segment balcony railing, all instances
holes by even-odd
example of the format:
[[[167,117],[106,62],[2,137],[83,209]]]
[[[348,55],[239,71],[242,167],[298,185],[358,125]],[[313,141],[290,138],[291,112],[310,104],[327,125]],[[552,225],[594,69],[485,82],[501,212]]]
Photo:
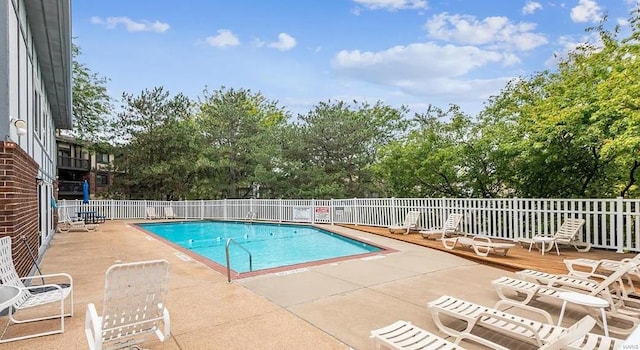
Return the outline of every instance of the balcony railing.
[[[83,191],[83,181],[71,181],[59,180],[58,185],[59,194],[64,195],[82,195]]]
[[[85,159],[66,156],[58,156],[58,168],[62,168],[74,170],[78,170],[89,171],[90,169],[90,159]]]

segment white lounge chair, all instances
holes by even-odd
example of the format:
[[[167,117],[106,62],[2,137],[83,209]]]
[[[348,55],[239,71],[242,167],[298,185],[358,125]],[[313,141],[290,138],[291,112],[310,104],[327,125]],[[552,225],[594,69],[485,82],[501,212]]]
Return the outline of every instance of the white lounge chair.
[[[245,217],[245,221],[252,222],[257,218],[257,213],[253,211],[248,211]]]
[[[577,236],[580,233],[585,221],[584,219],[566,218],[556,232],[552,235],[536,235],[530,239],[520,239],[521,242],[525,243],[529,243],[529,252],[533,246],[541,245],[542,253],[550,251],[555,247],[557,255],[559,255],[559,244],[572,245],[578,252],[588,252],[591,247],[591,243],[580,241]]]
[[[626,277],[627,285],[625,289],[625,293],[630,294],[637,294],[633,280],[640,280],[640,254],[637,254],[635,257],[618,260],[599,259],[599,260],[583,258],[569,259],[565,259],[564,263],[569,272],[569,275],[590,278],[590,277],[603,278],[619,269],[626,263],[635,263],[637,268],[629,271]]]
[[[398,233],[400,232],[406,235],[413,229],[417,229],[417,224],[420,217],[421,213],[420,211],[410,211],[406,213],[404,221],[402,224],[388,227],[391,233]]]
[[[516,245],[512,243],[493,242],[488,236],[456,236],[458,237],[442,238],[443,246],[447,249],[452,250],[457,246],[471,247],[477,255],[484,257],[488,256],[489,253],[493,253],[499,255],[506,256],[509,250]]]
[[[81,218],[72,217],[63,209],[59,209],[58,213],[59,217],[57,228],[59,232],[68,232],[72,230],[91,231],[95,230],[98,226],[94,224],[88,224]]]
[[[460,225],[463,218],[463,214],[452,214],[454,213],[448,215],[447,219],[441,227],[434,227],[427,230],[423,230],[419,231],[423,238],[435,238],[433,239],[443,238],[449,235],[454,234],[460,232]]]
[[[526,269],[525,270],[517,271],[516,274],[521,279],[534,282],[541,284],[552,284],[557,280],[572,280],[576,283],[581,283],[578,281],[583,281],[583,283],[593,284],[594,281],[602,281],[606,279],[608,275],[602,275],[597,273],[591,274],[584,273],[576,274],[554,274],[536,270]],[[619,288],[615,289],[615,294],[619,296],[628,297],[634,296],[640,299],[640,295],[636,290],[633,282],[633,278],[638,275],[639,268],[637,267],[631,270],[624,276],[620,279],[627,281],[626,286],[624,283],[620,283]],[[640,260],[635,263],[640,265]],[[611,273],[615,272],[617,270],[612,270]],[[620,268],[623,266],[619,264]]]
[[[392,349],[423,349],[460,350],[465,349],[460,346],[422,329],[414,325],[409,322],[400,320],[388,326],[372,331],[370,337],[373,341],[374,349],[379,349],[383,346]]]
[[[155,335],[161,342],[170,336],[170,317],[166,305],[166,297],[168,286],[169,263],[165,260],[156,260],[112,265],[107,271],[105,279],[105,292],[102,313],[100,317],[93,302],[87,305],[85,324],[85,331],[90,350],[115,349],[131,348],[145,341],[150,336]]]
[[[73,316],[73,282],[72,278],[69,274],[63,273],[40,275],[20,278],[15,269],[12,256],[12,251],[11,236],[0,237],[0,279],[3,286],[12,286],[18,288],[21,294],[15,303],[9,306],[9,322],[7,328],[12,324],[25,323],[39,321],[43,320],[60,319],[60,326],[57,330],[39,332],[39,333],[3,339],[0,339],[0,343],[31,338],[48,335],[62,333],[64,332],[64,316]],[[58,314],[25,319],[19,319],[15,316],[22,310],[59,302],[59,312]],[[65,312],[65,299],[69,298],[69,312]],[[64,282],[64,284],[55,284],[49,283],[45,284],[46,280],[60,282]],[[29,287],[24,284],[26,281],[30,282]],[[50,313],[52,308],[50,307],[45,310]],[[33,312],[29,315],[33,317]],[[39,282],[43,284],[34,284]],[[57,309],[53,307],[53,311]]]
[[[465,349],[459,344],[462,340],[469,340],[481,344],[489,348],[497,350],[509,350],[507,348],[473,334],[466,332],[460,333],[456,338],[455,342],[451,342],[439,336],[415,326],[409,322],[400,320],[380,329],[372,331],[370,337],[374,343],[374,349],[380,349],[382,345],[387,348],[400,350],[405,349],[418,350],[461,350]],[[539,350],[560,350],[569,348],[571,344],[586,336],[595,324],[595,320],[588,315],[567,329],[561,334],[555,338],[550,338],[546,344],[539,348]]]
[[[462,333],[471,333],[474,327],[479,326],[493,331],[509,338],[529,343],[543,349],[547,346],[551,349],[557,349],[559,345],[563,349],[616,349],[622,346],[623,340],[591,333],[579,334],[586,329],[590,329],[589,325],[593,326],[594,319],[587,315],[576,325],[566,328],[536,321],[453,297],[445,295],[427,304],[434,322],[440,331],[455,337]],[[466,327],[461,331],[458,320],[466,322]],[[558,344],[559,339],[570,344]]]
[[[155,207],[146,207],[145,212],[145,218],[148,219],[157,219],[158,217],[156,213]]]
[[[164,207],[164,217],[167,219],[175,219],[176,217],[175,213],[174,212],[172,207],[168,206],[166,207]]]
[[[513,306],[525,308],[534,300],[539,301],[543,298],[550,298],[556,300],[564,300],[561,294],[569,291],[581,293],[600,298],[608,302],[609,306],[605,312],[607,318],[616,319],[622,323],[631,324],[626,328],[621,328],[617,326],[608,326],[611,331],[620,334],[630,334],[640,322],[640,302],[620,296],[615,293],[621,282],[621,278],[628,269],[634,268],[634,264],[628,264],[600,282],[571,276],[565,277],[559,276],[555,279],[549,280],[549,284],[541,284],[509,277],[501,277],[491,282],[501,300],[496,304],[495,308],[509,307]],[[545,311],[537,308],[539,314],[544,315],[550,323],[552,317]],[[592,313],[601,312],[592,308],[586,309]]]

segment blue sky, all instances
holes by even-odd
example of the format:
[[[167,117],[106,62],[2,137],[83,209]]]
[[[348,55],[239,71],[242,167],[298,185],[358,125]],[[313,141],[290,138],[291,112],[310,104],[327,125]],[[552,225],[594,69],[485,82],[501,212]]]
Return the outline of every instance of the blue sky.
[[[423,112],[430,103],[445,109],[451,102],[460,105],[465,112],[475,116],[489,96],[497,94],[507,81],[555,66],[556,56],[564,54],[579,43],[596,39],[584,29],[596,24],[607,14],[609,28],[617,24],[627,31],[629,14],[640,0],[568,0],[564,1],[478,0],[173,0],[77,0],[72,2],[73,34],[82,51],[81,59],[92,71],[109,78],[108,91],[116,100],[125,92],[137,94],[144,89],[162,85],[173,94],[181,92],[193,98],[200,96],[205,86],[215,90],[221,86],[250,89],[278,102],[294,114],[305,113],[320,101],[334,100],[375,102],[380,101],[395,107],[406,105],[414,112]]]

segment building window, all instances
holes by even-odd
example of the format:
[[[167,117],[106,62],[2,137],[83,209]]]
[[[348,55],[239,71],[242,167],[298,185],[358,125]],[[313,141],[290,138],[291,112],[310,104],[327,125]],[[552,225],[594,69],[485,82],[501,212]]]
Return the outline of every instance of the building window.
[[[108,174],[104,173],[100,173],[96,174],[96,185],[99,186],[107,186],[108,184],[109,179],[108,178]]]
[[[101,153],[99,151],[96,155],[96,162],[98,163],[105,164],[109,164],[109,154],[105,153]]]
[[[40,136],[41,130],[41,105],[40,94],[36,91],[34,91],[33,107],[34,129],[35,133],[39,136]]]

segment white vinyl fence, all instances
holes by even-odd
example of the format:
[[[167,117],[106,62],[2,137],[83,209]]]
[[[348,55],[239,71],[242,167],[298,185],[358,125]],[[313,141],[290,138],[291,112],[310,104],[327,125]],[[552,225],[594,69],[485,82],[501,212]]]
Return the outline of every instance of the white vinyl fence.
[[[197,219],[243,220],[249,217],[259,220],[282,222],[343,224],[378,226],[384,227],[401,223],[406,212],[413,210],[422,211],[420,226],[426,228],[439,226],[449,213],[462,213],[464,217],[462,225],[465,232],[512,240],[539,234],[553,234],[566,218],[582,218],[586,220],[582,233],[582,240],[589,242],[596,248],[614,249],[619,252],[628,251],[640,251],[640,199],[518,199],[452,199],[448,198],[432,199],[425,198],[419,199],[387,198],[365,199],[349,199],[315,200],[251,199],[172,201],[126,200],[91,200],[88,205],[78,201],[61,200],[59,206],[71,214],[81,211],[95,211],[111,220],[128,219],[145,219],[145,207],[154,207],[160,217],[164,212],[164,207],[170,206],[178,218]]]

